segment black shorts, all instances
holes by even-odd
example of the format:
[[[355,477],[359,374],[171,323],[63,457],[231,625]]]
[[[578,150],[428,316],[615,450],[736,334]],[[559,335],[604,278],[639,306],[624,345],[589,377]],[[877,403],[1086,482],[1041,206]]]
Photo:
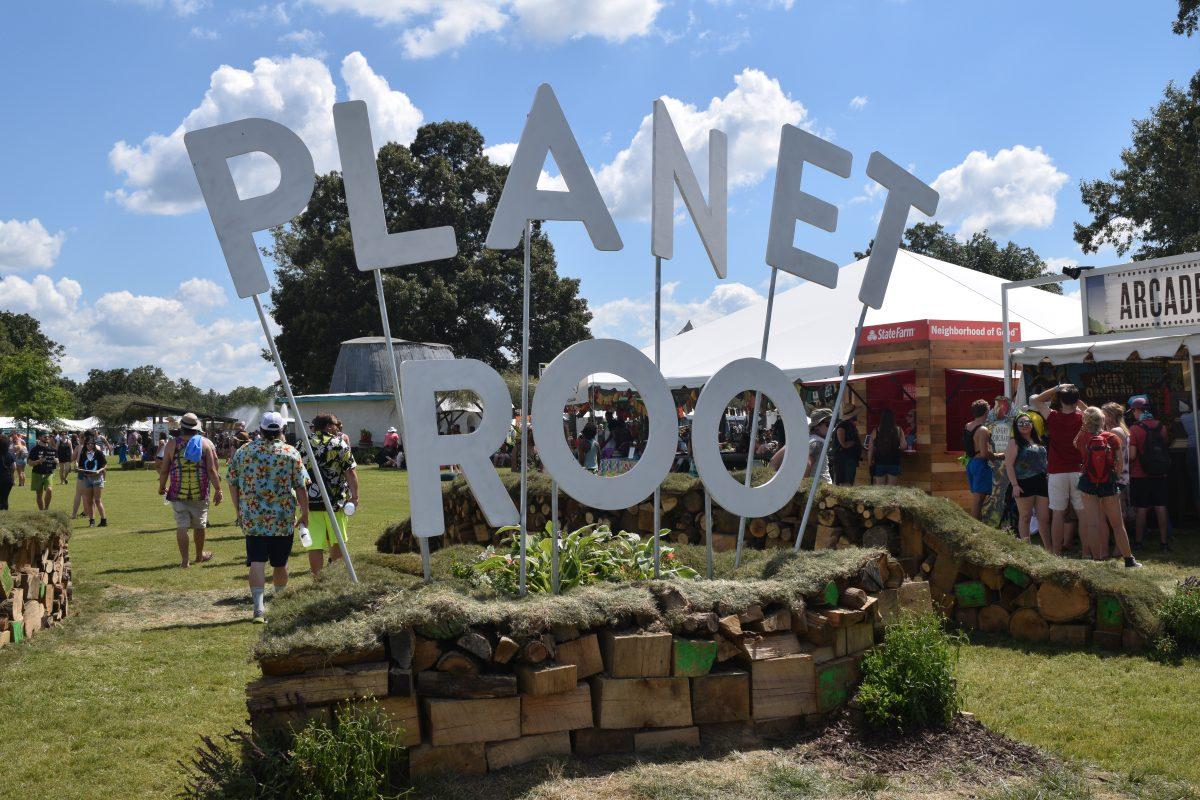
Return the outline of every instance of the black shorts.
[[[1132,477],[1130,483],[1130,501],[1132,506],[1136,508],[1144,508],[1165,507],[1168,503],[1168,485],[1166,475],[1156,477]]]
[[[244,536],[247,556],[247,566],[253,563],[265,563],[269,562],[272,567],[277,568],[286,566],[293,546],[294,534],[286,536]]]
[[[1018,485],[1022,492],[1022,497],[1048,497],[1048,479],[1046,473],[1041,473],[1025,479],[1018,479]]]

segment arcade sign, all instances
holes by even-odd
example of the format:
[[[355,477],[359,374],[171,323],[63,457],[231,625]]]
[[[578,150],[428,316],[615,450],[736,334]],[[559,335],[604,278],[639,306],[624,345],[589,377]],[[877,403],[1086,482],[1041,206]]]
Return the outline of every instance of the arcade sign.
[[[602,509],[626,508],[649,497],[673,466],[679,423],[667,382],[649,358],[628,343],[614,340],[587,340],[565,349],[542,372],[531,415],[543,465],[564,491],[579,502]],[[507,386],[496,370],[476,359],[404,361],[400,367],[413,534],[423,538],[444,534],[439,465],[458,464],[491,526],[518,525],[519,513],[489,459],[508,436],[514,411]],[[252,234],[288,222],[308,205],[316,178],[311,151],[291,129],[267,119],[245,119],[185,133],[184,141],[238,295],[244,299],[269,291],[269,281]],[[552,88],[545,84],[538,88],[486,238],[487,248],[509,250],[518,246],[528,220],[580,221],[598,250],[619,251],[624,245]],[[797,390],[781,370],[763,359],[734,360],[712,376],[699,396],[693,418],[693,450],[698,473],[715,502],[737,516],[761,518],[792,500],[807,467],[808,448],[789,449],[776,476],[758,487],[743,486],[729,475],[718,448],[717,429],[729,399],[749,388],[767,394],[780,412],[789,442],[808,439],[808,420]],[[453,228],[388,232],[366,105],[353,100],[332,106],[357,267],[364,271],[448,258],[458,252]],[[765,263],[830,288],[837,285],[837,264],[793,245],[798,221],[831,232],[836,230],[838,207],[800,190],[805,163],[848,179],[853,158],[848,151],[793,125],[782,126]],[[654,105],[652,255],[672,258],[672,213],[677,186],[719,278],[726,274],[727,223],[726,146],[723,132],[710,131],[709,199],[706,203],[664,104]],[[645,400],[650,432],[644,454],[626,473],[602,478],[583,470],[571,452],[562,432],[562,411],[583,378],[601,370],[624,376]],[[910,207],[933,215],[939,194],[877,151],[869,157],[866,174],[886,189],[886,199],[858,298],[868,307],[881,307]],[[483,400],[479,427],[470,433],[438,433],[436,392],[472,390]],[[262,152],[278,163],[279,186],[262,196],[240,197],[228,161],[251,152]],[[564,192],[537,189],[540,171],[551,153],[567,187]]]

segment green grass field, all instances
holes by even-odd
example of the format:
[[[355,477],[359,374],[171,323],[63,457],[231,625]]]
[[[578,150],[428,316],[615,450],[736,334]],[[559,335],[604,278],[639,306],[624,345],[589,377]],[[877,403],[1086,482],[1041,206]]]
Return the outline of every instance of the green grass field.
[[[242,542],[228,504],[213,510],[208,548],[216,554],[211,563],[180,570],[170,513],[155,492],[154,476],[146,472],[112,472],[104,493],[111,526],[89,530],[86,520],[75,520],[71,545],[76,603],[67,624],[0,651],[0,705],[7,723],[0,726],[0,747],[5,765],[0,772],[0,797],[159,798],[172,797],[183,783],[176,762],[188,756],[202,734],[219,734],[243,723],[245,683],[257,672],[248,654],[261,629],[250,624]],[[1164,666],[1139,657],[1025,650],[1004,642],[979,642],[963,649],[962,673],[968,708],[989,725],[1012,736],[1120,774],[1145,771],[1200,782],[1200,720],[1195,712],[1200,662]],[[407,515],[407,475],[371,467],[360,470],[363,502],[351,525],[351,553],[370,552],[382,527]],[[1179,544],[1166,562],[1151,547],[1144,557],[1149,571],[1166,585],[1185,575],[1200,572],[1200,546]],[[292,560],[294,582],[307,582],[307,560],[299,553]],[[31,491],[14,489],[12,508],[34,508]],[[60,489],[53,507],[69,511],[74,483]]]

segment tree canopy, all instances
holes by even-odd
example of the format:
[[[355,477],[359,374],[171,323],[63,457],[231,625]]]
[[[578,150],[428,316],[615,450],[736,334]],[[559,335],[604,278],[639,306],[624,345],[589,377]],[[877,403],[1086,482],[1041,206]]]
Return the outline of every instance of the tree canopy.
[[[508,170],[483,155],[484,140],[479,131],[467,122],[442,122],[421,126],[410,146],[389,143],[379,150],[378,162],[387,226],[393,232],[445,225],[454,227],[460,253],[453,259],[382,271],[393,337],[450,344],[457,356],[480,359],[501,370],[520,364],[523,250],[499,251],[484,249],[483,243]],[[275,229],[272,255],[278,265],[276,287],[272,290],[273,315],[282,330],[275,340],[291,381],[298,392],[327,392],[341,340],[382,333],[373,276],[356,268],[341,175],[335,171],[319,177],[307,208],[287,226]],[[535,223],[531,256],[531,364],[550,360],[564,348],[590,336],[588,303],[579,296],[579,280],[558,276],[553,245]]]
[[[1010,241],[1003,247],[984,230],[973,234],[963,241],[948,233],[940,223],[918,222],[905,231],[901,248],[1011,281],[1024,280],[1049,273],[1046,263],[1032,248],[1018,245]],[[1060,284],[1049,284],[1037,287],[1059,295],[1062,290]],[[860,259],[869,256],[874,243],[872,239],[865,252],[854,252],[854,259]]]
[[[0,355],[10,354],[22,350],[30,349],[57,363],[63,353],[63,347],[46,336],[42,331],[39,321],[31,315],[0,310]]]
[[[145,414],[140,412],[127,420],[123,408],[132,400],[184,407],[197,412],[221,414],[246,405],[261,407],[274,399],[273,388],[238,387],[225,394],[211,389],[203,390],[185,378],[173,380],[158,366],[144,365],[132,369],[118,368],[105,370],[95,369],[89,371],[87,379],[78,386],[77,395],[87,413],[98,416],[109,424],[124,424]]]
[[[1172,29],[1175,34],[1190,36],[1195,32],[1200,21],[1200,0],[1179,0],[1179,8],[1177,17],[1172,25]]]
[[[57,364],[43,353],[31,347],[0,356],[0,409],[22,423],[41,422],[49,424],[70,414],[73,408],[73,399],[68,391],[62,385]]]
[[[1147,119],[1133,121],[1132,143],[1120,153],[1121,167],[1110,171],[1109,178],[1080,182],[1082,200],[1094,218],[1088,225],[1075,223],[1074,238],[1085,252],[1094,252],[1104,245],[1112,245],[1120,256],[1131,251],[1134,259],[1144,259],[1200,250],[1200,73],[1196,73],[1185,90],[1169,82],[1164,97]],[[1194,7],[1190,22],[1194,28],[1196,11]]]

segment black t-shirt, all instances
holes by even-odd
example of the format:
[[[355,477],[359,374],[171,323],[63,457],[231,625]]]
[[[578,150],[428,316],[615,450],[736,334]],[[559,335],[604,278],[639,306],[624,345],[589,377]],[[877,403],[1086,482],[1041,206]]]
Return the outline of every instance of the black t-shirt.
[[[39,459],[43,459],[42,463],[35,465],[32,470],[35,474],[52,474],[55,470],[57,466],[57,456],[55,448],[51,446],[45,446],[39,443],[33,446],[29,451],[28,457],[31,462]]]
[[[66,462],[71,459],[72,451],[72,447],[69,441],[61,441],[57,447],[57,457],[60,462]]]
[[[106,466],[106,458],[104,454],[98,450],[90,452],[85,450],[80,455],[78,462],[78,468],[82,471],[95,472]]]
[[[837,445],[837,451],[842,455],[848,457],[859,457],[861,454],[861,444],[859,440],[859,433],[854,419],[847,419],[838,423],[837,428],[843,432],[847,445],[843,448],[835,433],[834,441]]]
[[[0,455],[0,484],[13,484],[13,468],[15,464],[15,459],[10,452],[6,451],[3,455]]]

